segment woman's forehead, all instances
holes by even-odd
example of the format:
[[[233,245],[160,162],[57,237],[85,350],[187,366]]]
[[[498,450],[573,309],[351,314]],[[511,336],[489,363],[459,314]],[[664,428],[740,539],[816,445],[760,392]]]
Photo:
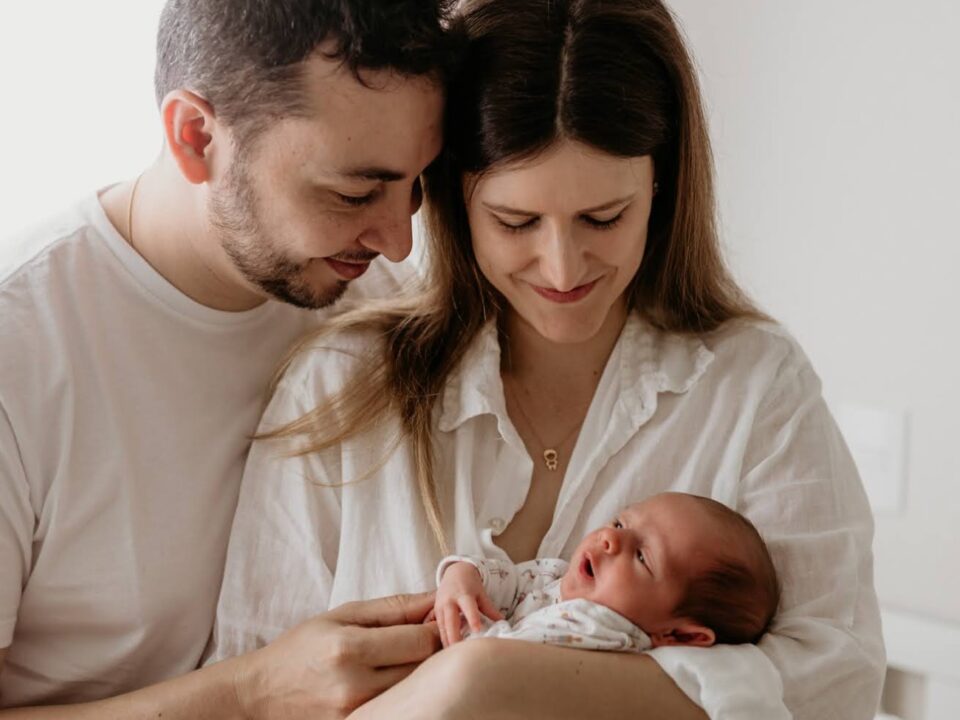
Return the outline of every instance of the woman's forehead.
[[[476,178],[467,178],[467,189],[474,185],[472,196],[485,203],[539,211],[570,211],[602,205],[616,198],[637,194],[653,184],[653,163],[651,157],[625,158],[610,155],[579,144],[567,141],[533,158],[506,164]]]

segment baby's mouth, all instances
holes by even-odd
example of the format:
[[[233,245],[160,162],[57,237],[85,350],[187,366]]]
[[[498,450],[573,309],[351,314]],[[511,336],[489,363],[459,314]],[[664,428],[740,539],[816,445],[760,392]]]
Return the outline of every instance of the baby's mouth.
[[[582,574],[590,578],[595,578],[593,566],[589,556],[584,556],[584,557],[581,563],[581,570]]]

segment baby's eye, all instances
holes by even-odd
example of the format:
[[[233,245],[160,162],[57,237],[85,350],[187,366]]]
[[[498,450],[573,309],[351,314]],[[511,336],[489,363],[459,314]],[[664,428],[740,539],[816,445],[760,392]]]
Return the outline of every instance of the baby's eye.
[[[612,527],[616,529],[621,529],[623,528],[623,524],[618,520],[614,520],[612,524]]]
[[[637,553],[638,560],[643,564],[645,565],[645,559],[644,554],[642,550],[638,550]]]

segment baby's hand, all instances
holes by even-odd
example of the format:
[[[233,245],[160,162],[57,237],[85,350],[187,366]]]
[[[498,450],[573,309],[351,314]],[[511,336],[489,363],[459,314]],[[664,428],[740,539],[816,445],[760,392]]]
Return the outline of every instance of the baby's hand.
[[[462,640],[461,629],[461,614],[465,618],[470,629],[477,633],[483,630],[482,614],[495,621],[502,619],[502,615],[490,600],[484,589],[479,570],[468,562],[456,562],[445,569],[438,588],[434,608],[443,646],[447,647]]]

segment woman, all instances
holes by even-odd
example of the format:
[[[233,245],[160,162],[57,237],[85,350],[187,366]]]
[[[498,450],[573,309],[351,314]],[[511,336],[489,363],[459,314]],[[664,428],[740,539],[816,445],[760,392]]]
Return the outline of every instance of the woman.
[[[217,653],[228,656],[270,640],[295,622],[345,601],[430,588],[436,562],[446,550],[523,560],[539,556],[567,558],[579,539],[625,504],[671,489],[713,497],[750,517],[768,541],[784,586],[780,617],[760,645],[696,649],[667,647],[640,658],[480,640],[447,650],[359,712],[365,716],[402,717],[424,687],[444,710],[424,711],[422,692],[414,716],[457,716],[456,705],[483,717],[496,713],[528,717],[704,717],[723,717],[872,718],[879,692],[884,660],[872,576],[871,517],[854,467],[819,392],[819,381],[794,341],[752,306],[728,276],[717,247],[708,138],[694,71],[671,15],[658,0],[489,0],[466,3],[461,20],[469,41],[464,64],[449,93],[446,151],[425,180],[432,246],[428,291],[390,306],[357,310],[300,347],[276,389],[248,462],[218,614]]]

